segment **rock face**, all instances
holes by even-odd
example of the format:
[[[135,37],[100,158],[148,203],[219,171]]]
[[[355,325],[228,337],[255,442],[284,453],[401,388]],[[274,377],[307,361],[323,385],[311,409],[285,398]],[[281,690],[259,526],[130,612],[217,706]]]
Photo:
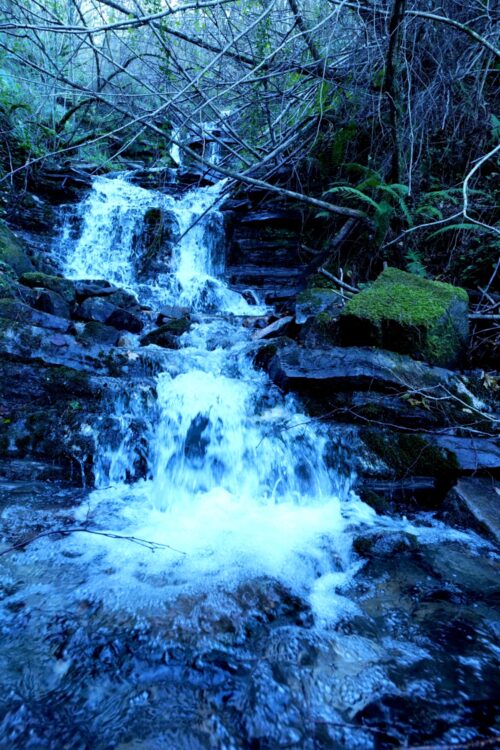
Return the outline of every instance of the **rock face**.
[[[178,241],[180,234],[179,224],[174,213],[161,208],[150,208],[144,216],[143,233],[139,244],[136,263],[138,276],[146,277],[160,273],[167,273],[170,269],[172,255],[174,244]]]
[[[18,276],[26,272],[33,271],[34,267],[23,244],[7,226],[7,225],[0,221],[0,263],[6,270],[10,269]]]
[[[340,328],[342,343],[346,345],[377,346],[407,354],[440,366],[450,367],[458,364],[468,337],[468,297],[465,290],[445,283],[429,281],[394,268],[387,268],[369,288],[354,296],[347,304],[340,317]]]
[[[500,541],[500,517],[499,513],[500,501],[500,484],[489,478],[466,477],[459,480],[450,492],[446,500],[446,504],[453,516],[466,527],[475,527],[479,530],[488,534],[499,543]]]
[[[269,365],[270,376],[281,388],[307,394],[320,395],[328,395],[330,391],[343,390],[369,390],[401,392],[413,388],[431,387],[449,382],[452,373],[442,368],[430,367],[398,354],[373,348],[350,347],[348,348],[332,346],[324,349],[309,349],[290,344],[275,354]]]
[[[260,300],[269,304],[286,305],[303,287],[304,262],[301,255],[299,238],[302,230],[302,213],[280,204],[268,202],[266,210],[262,210],[257,196],[252,196],[250,192],[245,200],[237,201],[228,201],[222,208],[227,211],[229,218],[229,249],[227,267],[227,279],[234,289],[243,294],[248,290],[254,290]]]

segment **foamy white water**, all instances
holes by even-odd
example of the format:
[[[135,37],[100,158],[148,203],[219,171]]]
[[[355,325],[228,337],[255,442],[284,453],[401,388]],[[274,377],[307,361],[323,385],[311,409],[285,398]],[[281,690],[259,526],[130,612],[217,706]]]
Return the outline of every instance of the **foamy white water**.
[[[187,305],[206,314],[182,339],[183,349],[164,354],[163,370],[157,379],[154,398],[139,386],[134,392],[120,395],[113,406],[114,441],[103,432],[96,470],[98,489],[82,513],[99,526],[174,547],[151,555],[132,545],[100,538],[85,540],[86,554],[101,554],[104,548],[111,564],[119,567],[125,599],[133,586],[139,588],[146,599],[152,595],[144,574],[160,577],[165,587],[173,578],[195,588],[252,575],[272,575],[313,598],[318,613],[353,573],[347,522],[369,523],[374,514],[350,492],[350,479],[336,470],[335,451],[322,426],[304,416],[293,397],[283,397],[263,372],[255,369],[246,353],[250,334],[234,314],[255,314],[256,309],[224,284],[225,231],[216,203],[225,184],[192,190],[180,199],[135,187],[122,178],[99,178],[87,200],[81,205],[82,231],[76,240],[66,233],[61,246],[64,270],[71,277],[104,278],[132,290],[140,297],[146,291],[134,272],[134,252],[142,232],[144,215],[151,208],[162,208],[175,214],[181,234],[173,252],[171,271],[150,280],[153,301]],[[127,472],[138,456],[137,434],[130,427],[134,420],[143,423],[142,448],[148,466],[147,477],[131,487],[126,485]]]

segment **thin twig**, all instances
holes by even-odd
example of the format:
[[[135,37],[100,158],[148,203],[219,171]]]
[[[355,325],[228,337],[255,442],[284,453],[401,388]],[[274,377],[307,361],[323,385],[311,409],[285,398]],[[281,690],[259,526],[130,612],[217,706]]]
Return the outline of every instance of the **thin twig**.
[[[0,557],[14,551],[25,547],[40,538],[56,535],[67,535],[73,533],[85,533],[107,537],[113,539],[125,540],[149,549],[153,552],[157,549],[168,549],[183,555],[188,553],[175,548],[170,545],[143,539],[138,537],[116,534],[112,532],[99,531],[82,527],[76,527],[72,528],[60,529],[42,532],[31,537],[22,540],[0,552]]]

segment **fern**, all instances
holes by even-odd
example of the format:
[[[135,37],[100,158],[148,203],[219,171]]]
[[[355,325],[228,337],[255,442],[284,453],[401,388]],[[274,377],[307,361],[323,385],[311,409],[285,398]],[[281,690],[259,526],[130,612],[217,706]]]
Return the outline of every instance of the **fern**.
[[[413,226],[413,219],[404,199],[404,196],[408,195],[408,190],[407,186],[395,183],[390,185],[382,185],[378,186],[379,190],[387,192],[395,201],[399,206],[409,226]]]
[[[424,205],[415,209],[414,214],[422,217],[428,219],[432,219],[443,220],[443,215],[441,210],[434,206],[430,205]]]
[[[427,276],[427,272],[420,255],[418,252],[419,251],[411,250],[405,255],[407,262],[406,267],[409,272],[424,278]]]
[[[472,230],[486,232],[491,231],[486,227],[470,222],[462,222],[449,225],[438,230],[430,234],[428,238],[431,239],[441,235],[446,232],[451,231]]]
[[[331,188],[326,191],[327,194],[338,193],[344,194],[349,196],[353,196],[369,204],[376,210],[379,208],[379,204],[371,198],[362,192],[358,189],[348,186],[336,186]]]
[[[382,201],[377,207],[375,217],[375,242],[380,246],[384,241],[390,226],[390,222],[394,213],[394,208],[386,201]]]

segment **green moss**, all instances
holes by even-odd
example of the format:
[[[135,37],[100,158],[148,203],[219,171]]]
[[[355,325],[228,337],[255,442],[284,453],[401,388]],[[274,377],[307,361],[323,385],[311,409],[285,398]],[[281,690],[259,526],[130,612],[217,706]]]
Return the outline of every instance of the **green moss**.
[[[13,269],[17,277],[18,276],[33,269],[33,265],[26,252],[24,245],[4,223],[0,221],[0,262]]]
[[[449,366],[456,363],[465,344],[468,333],[467,309],[468,297],[465,290],[442,282],[430,281],[394,268],[387,268],[371,286],[353,297],[342,311],[341,318],[342,337],[345,344],[374,345],[411,355],[442,366]]]
[[[385,462],[387,466],[394,470],[397,477],[402,477],[410,475],[433,476],[441,476],[456,473],[458,469],[458,465],[456,457],[452,452],[438,447],[420,435],[374,430],[366,430],[362,437],[366,445]]]
[[[441,318],[446,312],[449,305],[458,300],[468,305],[468,295],[464,289],[442,282],[430,281],[394,268],[387,268],[378,278],[371,287],[356,295],[346,304],[345,313],[364,317],[373,321],[381,321],[389,317],[414,326],[426,325]]]
[[[44,379],[49,390],[54,390],[57,394],[80,395],[87,395],[92,392],[89,374],[85,372],[80,371],[64,366],[47,368]]]
[[[38,272],[29,272],[23,274],[20,279],[21,283],[28,287],[33,288],[37,287],[47,289],[60,295],[66,302],[70,303],[74,301],[76,296],[74,283],[70,280],[59,277]]]
[[[4,273],[0,273],[0,298],[14,298],[16,295],[15,289],[15,285],[12,279],[8,275]]]

